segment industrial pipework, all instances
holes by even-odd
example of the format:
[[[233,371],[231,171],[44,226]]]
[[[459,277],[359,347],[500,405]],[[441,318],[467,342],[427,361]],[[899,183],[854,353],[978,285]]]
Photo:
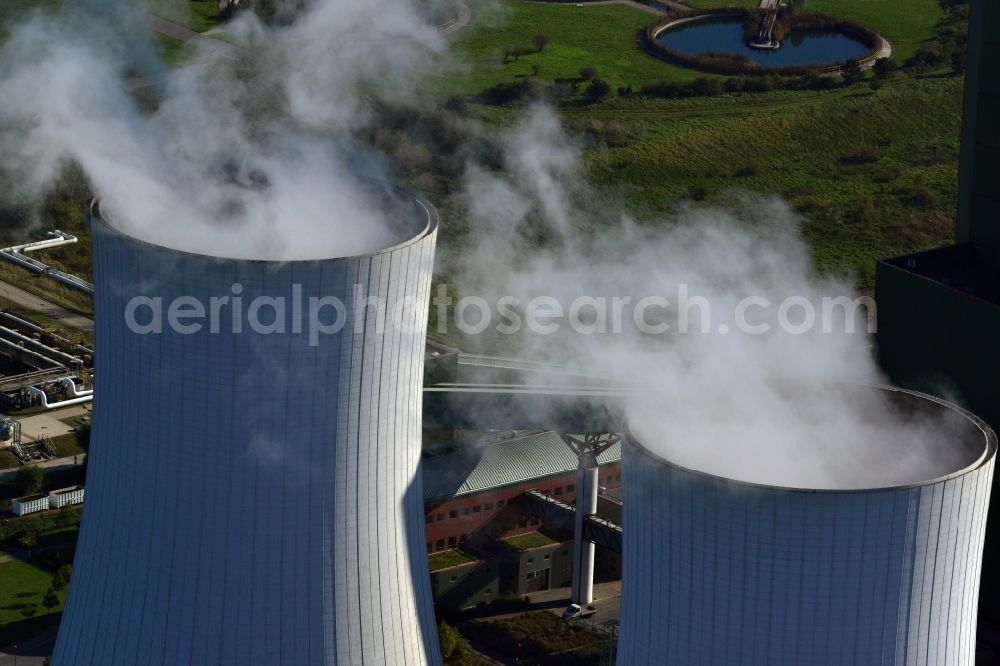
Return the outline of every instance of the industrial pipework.
[[[43,276],[47,276],[71,287],[93,296],[94,290],[92,284],[75,276],[53,268],[35,259],[28,257],[25,253],[53,248],[77,242],[77,237],[59,230],[47,232],[50,239],[32,242],[0,249],[0,257]]]

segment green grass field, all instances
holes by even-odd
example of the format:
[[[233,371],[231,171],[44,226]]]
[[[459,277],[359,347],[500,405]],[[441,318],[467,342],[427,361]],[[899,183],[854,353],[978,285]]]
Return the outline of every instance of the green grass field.
[[[477,558],[459,549],[452,549],[432,554],[428,557],[429,563],[430,571],[434,571],[472,562],[477,561]]]
[[[509,537],[503,540],[504,543],[516,550],[521,551],[556,544],[558,541],[541,532],[536,531],[520,535]]]
[[[512,81],[531,76],[533,65],[539,65],[539,77],[546,80],[578,78],[581,67],[596,67],[599,78],[608,82],[612,88],[629,85],[637,88],[644,84],[667,79],[686,80],[705,75],[699,72],[674,66],[652,58],[640,49],[635,40],[636,32],[656,19],[655,15],[636,8],[619,5],[594,5],[578,7],[573,4],[539,4],[517,1],[494,6],[492,10],[476,8],[476,22],[457,34],[451,50],[451,59],[459,69],[436,79],[432,87],[438,92],[472,94],[501,82]],[[501,48],[518,47],[532,52],[505,63],[501,63]],[[550,41],[541,53],[535,52],[533,38],[540,34],[548,35]]]
[[[892,42],[894,49],[893,58],[901,63],[913,55],[921,43],[930,37],[935,25],[944,14],[938,0],[807,0],[806,9],[853,19],[874,29]]]
[[[871,272],[877,259],[944,244],[952,238],[956,199],[962,84],[961,78],[905,79],[875,92],[859,87],[831,93],[780,92],[763,95],[726,96],[681,102],[610,102],[605,110],[566,110],[570,119],[581,116],[614,119],[642,137],[623,147],[589,151],[586,159],[594,182],[621,191],[622,203],[642,218],[652,218],[674,198],[724,199],[732,189],[782,195],[798,207],[804,217],[804,230],[822,270],[858,273],[860,286],[871,286]]]
[[[19,21],[27,19],[32,13],[40,9],[49,9],[58,6],[58,0],[2,0],[0,3],[0,42],[7,38],[9,27]]]
[[[221,22],[216,2],[209,0],[134,0],[138,4],[147,8],[149,12],[168,20],[178,23],[198,32],[204,32],[218,26]]]
[[[7,646],[29,637],[36,635],[47,627],[58,622],[62,607],[62,603],[50,612],[41,605],[42,597],[51,582],[51,573],[39,568],[32,563],[17,560],[8,562],[0,563],[0,629],[0,645]],[[35,607],[37,615],[28,619],[20,612],[27,607]],[[60,602],[64,601],[65,593],[59,593]]]

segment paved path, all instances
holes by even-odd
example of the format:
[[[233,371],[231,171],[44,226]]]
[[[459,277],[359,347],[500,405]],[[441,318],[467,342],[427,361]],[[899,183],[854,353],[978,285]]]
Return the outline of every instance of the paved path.
[[[77,456],[71,456],[43,461],[35,464],[46,473],[60,471],[81,465],[85,462],[87,455],[84,453]],[[18,468],[8,468],[0,471],[0,482],[12,481],[16,478]],[[73,462],[75,458],[77,462]]]
[[[0,280],[0,297],[26,308],[40,313],[76,329],[90,333],[94,333],[94,323],[92,319],[80,315],[20,288]]]
[[[570,6],[582,5],[586,6],[616,4],[627,6],[659,16],[663,16],[667,13],[660,8],[648,5],[632,0],[590,0],[574,4],[573,2],[563,2],[556,0],[530,0],[538,4],[558,4]],[[687,12],[692,8],[674,0],[655,0],[656,4],[663,5],[671,9]]]
[[[0,666],[42,666],[45,657],[52,652],[54,645],[58,627],[52,627],[35,637],[27,640],[18,645],[0,649]]]
[[[450,23],[439,29],[442,34],[447,35],[458,31],[466,27],[471,24],[473,17],[471,9],[465,2],[459,0],[459,14],[457,18],[454,22]]]
[[[151,30],[185,42],[194,41],[208,46],[229,57],[238,57],[242,50],[239,46],[212,37],[207,34],[195,31],[185,26],[151,14],[147,17]]]
[[[876,59],[889,58],[892,54],[892,47],[891,42],[884,38],[883,36],[879,35],[880,42],[880,46],[877,54],[876,55]]]
[[[29,416],[17,418],[21,424],[22,436],[27,442],[36,441],[44,435],[52,438],[71,433],[75,430],[75,426],[69,424],[64,421],[76,417],[89,415],[91,411],[90,403],[84,403],[73,406],[40,412]]]

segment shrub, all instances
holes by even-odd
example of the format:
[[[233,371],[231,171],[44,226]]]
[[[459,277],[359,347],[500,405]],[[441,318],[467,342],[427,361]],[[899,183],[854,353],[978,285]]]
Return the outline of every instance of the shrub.
[[[841,163],[845,165],[857,165],[877,162],[881,157],[880,151],[872,147],[864,147],[854,151],[843,154],[840,159]]]
[[[542,52],[546,46],[550,41],[548,36],[544,34],[540,34],[533,37],[533,42],[538,52]]]
[[[585,66],[580,69],[579,73],[581,78],[585,80],[589,80],[597,77],[598,72],[597,68],[590,66]]]
[[[467,110],[467,105],[465,99],[459,95],[452,95],[447,98],[444,107],[445,109],[454,113],[464,114]]]
[[[876,59],[872,69],[875,76],[880,79],[888,78],[898,69],[898,65],[890,58],[885,57]]]
[[[860,61],[856,58],[849,58],[846,62],[843,68],[843,75],[846,81],[853,83],[861,79],[864,75]]]
[[[935,199],[933,194],[927,185],[922,175],[918,175],[914,182],[913,202],[921,206],[929,206],[933,204]]]
[[[586,89],[585,98],[588,102],[593,103],[599,102],[610,94],[611,90],[610,85],[604,81],[598,78],[593,78]]]
[[[24,495],[30,495],[38,493],[42,490],[45,480],[44,474],[40,468],[36,465],[25,465],[18,469],[16,475],[16,481],[20,491]]]
[[[544,86],[536,79],[525,79],[519,81],[503,82],[482,91],[478,97],[481,101],[488,104],[501,105],[512,103],[528,99],[538,99],[544,92]]]

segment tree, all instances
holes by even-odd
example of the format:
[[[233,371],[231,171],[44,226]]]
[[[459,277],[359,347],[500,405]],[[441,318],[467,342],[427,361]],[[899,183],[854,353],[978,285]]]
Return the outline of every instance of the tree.
[[[56,607],[58,606],[60,602],[59,598],[54,589],[50,587],[45,593],[41,602],[43,607],[47,609],[49,613]]]
[[[849,83],[853,83],[859,80],[863,77],[863,72],[859,61],[855,57],[847,60],[843,68],[843,73],[845,80]]]
[[[44,483],[44,472],[36,465],[27,465],[19,468],[17,472],[16,479],[20,491],[25,495],[31,495],[39,493],[43,489]]]
[[[873,72],[876,77],[880,79],[885,79],[890,77],[895,72],[898,67],[896,63],[891,58],[886,57],[882,58],[878,58],[873,65]]]
[[[539,75],[540,71],[540,65],[537,63],[533,63],[531,67],[532,75],[533,76],[537,77]]]
[[[438,630],[439,641],[444,662],[447,666],[463,666],[467,664],[481,663],[473,657],[473,651],[466,638],[455,628],[442,621],[439,623]]]
[[[610,85],[601,79],[593,78],[586,90],[585,97],[588,102],[593,103],[599,102],[607,96],[611,91]]]
[[[598,71],[596,67],[590,66],[585,66],[580,69],[579,73],[581,77],[585,80],[589,80],[594,78],[598,76]]]
[[[955,49],[951,54],[951,62],[953,70],[956,74],[962,74],[966,71],[967,57],[967,51],[963,48]]]
[[[442,657],[446,660],[451,658],[455,651],[462,637],[458,631],[453,627],[442,621],[438,627],[438,633]]]
[[[28,550],[28,559],[31,559],[31,548],[38,544],[38,537],[37,532],[32,529],[28,529],[19,537],[18,542],[21,546]]]
[[[543,34],[539,34],[533,38],[533,42],[536,48],[539,53],[543,51],[545,47],[550,41],[548,35]]]
[[[37,608],[34,606],[26,606],[20,610],[21,615],[23,615],[27,620],[35,616],[37,612]]]
[[[72,566],[68,564],[63,564],[57,568],[52,577],[52,581],[51,588],[57,591],[61,591],[67,588],[70,580],[72,570]]]

